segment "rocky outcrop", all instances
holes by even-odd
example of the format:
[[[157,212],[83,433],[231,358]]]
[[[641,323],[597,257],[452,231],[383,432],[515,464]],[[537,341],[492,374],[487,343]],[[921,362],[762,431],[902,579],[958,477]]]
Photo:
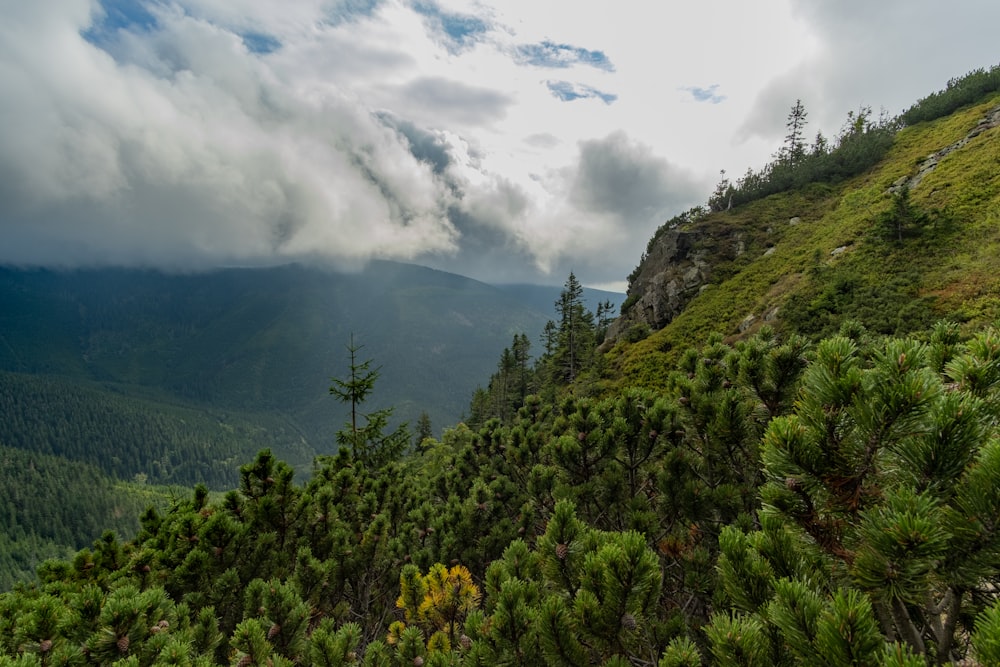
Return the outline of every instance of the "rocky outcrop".
[[[710,279],[711,267],[705,260],[706,252],[700,245],[705,238],[703,232],[668,229],[657,237],[639,266],[630,286],[623,313],[611,326],[608,336],[609,340],[617,340],[636,325],[644,325],[653,330],[662,328],[678,315],[688,303]],[[738,246],[740,240],[736,239],[733,246]]]
[[[901,177],[889,188],[890,192],[897,192],[902,189],[913,189],[922,181],[925,176],[935,169],[943,158],[952,152],[962,147],[974,138],[986,131],[1000,126],[1000,104],[989,111],[967,135],[958,141],[937,151],[921,161],[915,174],[908,176]]]

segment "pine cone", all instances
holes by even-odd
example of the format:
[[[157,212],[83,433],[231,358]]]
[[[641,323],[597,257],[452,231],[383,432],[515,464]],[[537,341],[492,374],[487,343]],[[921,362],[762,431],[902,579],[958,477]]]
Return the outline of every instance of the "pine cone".
[[[236,667],[249,667],[253,662],[253,658],[249,655],[245,655],[236,663]]]
[[[568,552],[568,546],[563,543],[559,543],[555,548],[555,553],[557,557],[561,560],[565,560],[567,556]]]
[[[271,640],[279,634],[281,630],[280,624],[274,623],[269,629],[267,635],[267,639]]]
[[[416,667],[423,667],[424,663],[424,659],[420,656],[417,656],[413,659],[412,664]]]
[[[472,646],[472,640],[468,635],[462,634],[459,639],[459,643],[463,650],[469,650]]]
[[[116,644],[120,654],[124,655],[128,652],[130,641],[128,635],[125,635],[117,640]]]
[[[623,628],[630,631],[636,629],[637,623],[635,617],[630,613],[625,613],[621,618],[621,624]]]
[[[46,653],[51,650],[53,643],[51,639],[44,639],[39,644],[39,651],[42,653]]]

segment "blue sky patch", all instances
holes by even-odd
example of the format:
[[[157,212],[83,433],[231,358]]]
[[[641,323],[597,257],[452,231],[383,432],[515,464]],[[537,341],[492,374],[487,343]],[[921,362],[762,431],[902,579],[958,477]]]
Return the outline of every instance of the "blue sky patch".
[[[149,10],[149,3],[138,0],[101,0],[100,4],[104,13],[96,17],[94,23],[86,30],[81,33],[85,39],[95,45],[103,48],[111,42],[114,34],[121,30],[125,30],[133,32],[152,32],[157,26],[156,16]]]
[[[606,54],[599,50],[591,50],[566,44],[555,43],[550,41],[544,41],[536,44],[528,44],[519,46],[517,51],[522,62],[531,65],[553,68],[567,68],[577,64],[588,65],[609,72],[613,72],[615,68]]]
[[[274,52],[281,47],[281,42],[272,36],[266,34],[253,32],[240,35],[242,40],[247,48],[251,53],[263,55]]]
[[[344,0],[335,4],[333,8],[325,11],[325,22],[331,25],[339,25],[353,20],[358,17],[366,17],[371,16],[382,2],[382,0]]]
[[[601,91],[589,86],[577,84],[565,81],[549,81],[545,83],[552,94],[559,99],[563,101],[571,101],[580,99],[593,98],[601,99],[606,104],[611,104],[619,98],[616,94],[608,93]]]
[[[725,100],[727,96],[718,94],[719,84],[713,84],[707,87],[690,86],[681,89],[691,94],[695,101],[700,102],[707,102],[713,104],[718,104]]]
[[[443,33],[448,43],[454,47],[463,47],[476,42],[479,37],[491,29],[491,25],[484,20],[474,15],[451,13],[445,11],[432,2],[418,2],[413,3],[412,7],[414,11],[423,16],[426,22],[437,32]]]

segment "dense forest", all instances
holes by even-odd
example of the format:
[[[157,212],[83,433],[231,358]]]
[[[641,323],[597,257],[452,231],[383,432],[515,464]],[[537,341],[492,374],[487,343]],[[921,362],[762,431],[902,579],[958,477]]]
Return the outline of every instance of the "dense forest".
[[[56,377],[0,372],[0,411],[5,417],[0,423],[0,442],[9,447],[86,463],[97,467],[106,475],[128,480],[138,475],[151,483],[190,485],[203,483],[215,488],[230,488],[238,482],[236,468],[261,448],[281,448],[291,464],[307,466],[312,450],[303,443],[297,449],[289,444],[301,439],[294,427],[273,416],[260,416],[220,409],[209,411],[142,398]]]
[[[603,303],[595,315],[583,305],[576,277],[570,274],[536,352],[527,338],[516,334],[487,384],[472,396],[468,419],[434,437],[391,427],[387,408],[369,408],[379,390],[379,364],[351,341],[349,372],[333,379],[332,394],[351,408],[351,420],[337,433],[338,452],[315,458],[308,481],[296,482],[294,468],[266,449],[239,468],[235,488],[216,498],[203,483],[141,513],[136,537],[122,540],[113,530],[77,554],[45,561],[36,580],[0,596],[0,665],[532,665],[687,666],[1000,664],[1000,330],[967,317],[929,322],[930,307],[901,331],[884,332],[876,313],[835,304],[836,286],[788,309],[795,316],[745,332],[714,333],[646,356],[646,382],[621,380],[631,358],[657,339],[604,341],[611,316]],[[941,115],[997,91],[996,68],[959,79],[894,120],[859,127],[895,142],[902,126],[933,119],[915,110],[925,105]],[[914,252],[927,240],[873,214],[870,238],[880,252]],[[0,455],[30,483],[51,484],[37,471],[41,456],[5,448]],[[13,497],[2,506],[7,527],[26,512],[44,523],[44,511]],[[797,327],[811,308],[825,314],[821,327]],[[100,471],[92,467],[79,481],[100,484]],[[909,215],[911,203],[900,198],[897,215]],[[797,161],[779,151],[778,162]]]

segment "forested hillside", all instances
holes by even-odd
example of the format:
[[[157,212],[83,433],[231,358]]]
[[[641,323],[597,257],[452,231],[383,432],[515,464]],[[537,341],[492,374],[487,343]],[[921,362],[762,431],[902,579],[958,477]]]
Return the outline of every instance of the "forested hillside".
[[[315,451],[324,451],[346,415],[324,395],[331,378],[346,366],[344,348],[352,332],[385,369],[385,389],[378,402],[395,407],[400,420],[413,422],[425,411],[439,428],[458,420],[466,406],[466,397],[492,368],[496,351],[515,333],[538,334],[547,317],[496,288],[460,276],[397,263],[377,261],[358,273],[336,273],[296,266],[178,274],[118,269],[59,271],[0,269],[0,369],[12,372],[58,376],[164,402],[237,413],[266,413],[292,423]]]
[[[4,491],[0,500],[0,588],[7,591],[18,581],[34,581],[37,565],[48,558],[70,558],[76,550],[72,545],[87,544],[107,530],[120,535],[134,535],[138,529],[138,515],[151,505],[166,509],[172,497],[184,492],[183,487],[148,486],[144,480],[121,482],[92,465],[45,454],[29,452],[8,447],[0,447],[0,470]]]
[[[873,162],[842,171],[795,174],[794,163],[815,167],[793,141],[770,168],[719,190],[727,199],[667,224],[649,244],[686,231],[703,273],[676,315],[660,329],[627,314],[644,303],[645,292],[631,291],[618,326],[585,307],[574,275],[569,276],[539,345],[508,331],[490,383],[472,394],[469,419],[407,448],[373,400],[391,379],[374,370],[382,361],[351,345],[352,363],[335,384],[346,407],[375,418],[339,424],[337,454],[316,457],[310,479],[299,484],[292,467],[267,450],[239,468],[238,487],[215,499],[199,484],[165,508],[144,511],[134,540],[105,536],[70,559],[46,561],[37,583],[0,596],[0,664],[241,665],[581,665],[691,667],[702,665],[1000,665],[1000,332],[995,328],[1000,170],[1000,130],[978,129],[1000,102],[997,68],[957,79],[901,116],[858,130],[888,144]]]
[[[394,407],[394,421],[415,424],[420,416],[437,431],[459,419],[473,390],[492,369],[496,352],[513,332],[539,332],[546,317],[501,290],[458,276],[402,264],[376,263],[362,273],[336,274],[294,266],[180,275],[121,269],[66,271],[0,269],[0,447],[59,462],[45,466],[75,494],[56,493],[52,484],[29,489],[11,466],[4,469],[4,488],[29,498],[59,519],[45,522],[37,514],[20,514],[8,536],[5,558],[19,565],[4,568],[0,588],[7,589],[14,578],[28,578],[44,557],[83,548],[109,527],[129,537],[137,530],[136,511],[150,502],[144,492],[155,485],[205,485],[220,492],[238,485],[238,466],[266,447],[305,476],[311,471],[314,455],[336,451],[335,434],[347,418],[344,407],[326,393],[332,377],[346,371],[349,336],[354,332],[367,352],[377,352],[386,380],[374,401]],[[119,511],[98,497],[109,486],[116,486]],[[81,464],[79,477],[93,484],[75,484],[72,464]]]

